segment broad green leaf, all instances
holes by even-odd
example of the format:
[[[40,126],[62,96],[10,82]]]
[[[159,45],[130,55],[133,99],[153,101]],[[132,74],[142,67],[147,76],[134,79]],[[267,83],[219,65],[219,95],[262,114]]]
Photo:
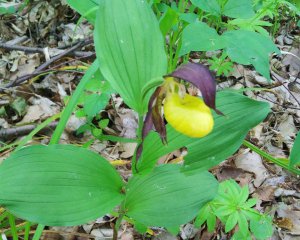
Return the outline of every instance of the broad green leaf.
[[[110,97],[111,96],[105,93],[101,94],[94,93],[94,94],[87,95],[85,98],[84,107],[84,111],[89,121],[93,119],[92,118],[102,110],[105,108],[109,101]]]
[[[232,18],[249,18],[253,16],[255,14],[252,8],[252,1],[250,0],[228,0],[224,7],[224,9],[222,9],[222,14]]]
[[[109,119],[103,119],[98,122],[98,126],[102,129],[107,127],[109,123]]]
[[[162,32],[163,36],[166,36],[167,34],[171,29],[178,21],[178,13],[176,11],[169,7],[166,12],[165,12],[160,20],[159,24],[161,32]]]
[[[248,228],[248,222],[246,216],[241,212],[240,211],[238,215],[238,219],[239,231],[245,236],[247,236],[249,231]]]
[[[204,204],[213,199],[217,191],[218,184],[213,175],[207,172],[200,172],[187,175],[181,171],[182,166],[170,164],[157,167],[150,173],[146,175],[135,175],[129,182],[126,188],[126,198],[124,202],[124,209],[126,209],[126,215],[147,226],[157,226],[169,228],[173,228],[182,224],[186,223],[194,218]]]
[[[258,221],[250,221],[250,227],[251,231],[255,237],[256,239],[260,240],[269,239],[272,235],[273,233],[272,218],[268,216],[264,216]]]
[[[299,16],[300,14],[300,1],[298,0],[290,0],[290,2],[285,0],[281,0],[282,3],[284,4],[292,11],[297,15]]]
[[[15,6],[6,6],[9,4],[3,3],[1,1],[0,11],[0,15],[8,14],[12,14],[16,12],[17,12],[18,8]]]
[[[233,213],[228,217],[228,218],[225,225],[225,232],[227,233],[233,229],[237,223],[238,219],[238,213],[237,211]]]
[[[184,146],[188,148],[188,154],[185,158],[185,167],[187,171],[198,171],[201,169],[208,169],[211,167],[216,165],[231,155],[238,149],[249,130],[261,122],[266,117],[269,112],[269,105],[268,103],[252,100],[238,93],[227,91],[217,92],[216,107],[226,115],[222,116],[214,114],[215,124],[213,131],[207,136],[203,138],[190,138],[179,133],[168,125],[167,126],[167,135],[168,143],[167,145],[163,145],[160,140],[158,134],[154,132],[150,132],[146,138],[144,144],[144,149],[141,157],[138,163],[138,168],[139,172],[147,171],[151,170],[159,158],[171,152]]]
[[[251,208],[247,208],[249,209],[243,210],[245,209],[241,210],[241,214],[243,214],[247,219],[255,221],[259,221],[261,217],[260,213],[256,210]],[[248,206],[242,205],[243,208],[246,207]]]
[[[208,230],[209,232],[213,232],[216,226],[216,220],[217,220],[215,215],[214,214],[210,214],[207,219],[207,224]]]
[[[223,181],[222,188],[223,186],[222,190],[224,194],[225,193],[232,197],[235,201],[236,202],[238,201],[237,197],[238,197],[241,190],[241,189],[237,182],[233,180],[228,180],[224,182]]]
[[[168,232],[175,236],[179,234],[180,230],[180,226],[176,226],[172,227],[168,227],[167,230]]]
[[[210,13],[215,16],[224,15],[234,18],[248,18],[253,16],[254,12],[252,8],[252,5],[250,0],[238,0],[240,1],[232,0],[228,0],[222,8],[221,7],[217,0],[192,0],[191,2],[196,6],[203,10],[204,11]]]
[[[198,17],[198,15],[194,13],[180,13],[179,16],[180,20],[184,21],[188,23],[193,23],[197,21]]]
[[[250,208],[256,205],[257,201],[258,200],[254,198],[250,198],[250,199],[246,201],[243,205],[244,208]]]
[[[243,30],[226,31],[222,36],[218,35],[215,29],[211,28],[203,22],[197,22],[187,26],[183,31],[182,42],[182,46],[180,50],[180,55],[183,55],[192,51],[210,51],[224,48],[231,60],[241,64],[248,65],[252,64],[258,72],[268,79],[270,80],[269,67],[269,55],[274,52],[276,53],[280,53],[279,49],[275,45],[270,38],[255,32]]]
[[[290,156],[290,167],[294,167],[296,165],[300,164],[300,132],[298,132],[297,136],[294,143]]]
[[[222,37],[218,34],[214,28],[209,27],[206,23],[202,22],[196,22],[191,24],[190,24],[183,30],[182,41],[182,45],[180,51],[180,55],[183,55],[190,52],[191,51],[209,51],[221,49],[225,47],[224,41],[223,41]]]
[[[217,16],[220,15],[221,15],[221,9],[219,3],[218,4],[217,0],[191,0],[192,4],[194,4],[194,5],[202,10]]]
[[[114,90],[113,90],[108,82],[103,80],[104,79],[99,70],[98,70],[86,85],[84,91],[82,92],[80,97],[77,103],[77,105],[83,106],[83,108],[79,108],[76,112],[76,116],[79,117],[87,117],[87,121],[91,121],[94,116],[106,107],[110,98],[110,94],[114,93]]]
[[[50,226],[65,226],[82,224],[101,216],[112,211],[114,207],[120,203],[124,197],[121,193],[121,189],[123,185],[121,178],[112,166],[104,159],[97,154],[85,149],[69,145],[52,145],[48,146],[37,145],[24,148],[14,153],[3,162],[0,166],[0,187],[1,191],[0,204],[13,214],[24,219]]]
[[[220,218],[226,216],[228,216],[234,213],[235,211],[236,213],[236,209],[234,205],[233,207],[232,204],[227,204],[229,205],[225,205],[220,207],[215,211],[215,215],[219,217]]]
[[[230,24],[238,27],[244,30],[255,31],[267,37],[269,36],[269,32],[263,27],[267,27],[272,26],[272,23],[268,22],[269,21],[260,20],[259,18],[253,17],[254,18],[246,19],[235,19],[228,22]]]
[[[270,79],[269,68],[269,55],[274,52],[277,53],[281,53],[271,39],[255,32],[248,31],[242,30],[237,30],[235,31],[231,31],[225,32],[222,36],[226,44],[226,51],[228,55],[232,60],[241,64],[247,65],[252,64],[258,72],[268,79]]]
[[[139,0],[124,1],[122,0],[108,0],[100,2],[99,9],[97,13],[94,36],[95,48],[100,65],[100,69],[104,77],[111,85],[122,97],[127,105],[142,115],[147,109],[147,104],[151,94],[154,91],[149,91],[145,98],[143,97],[142,90],[145,85],[150,81],[161,77],[166,74],[167,64],[167,60],[164,48],[164,41],[157,20],[150,7],[147,1]]]
[[[238,199],[238,203],[241,204],[245,203],[249,197],[249,191],[248,186],[243,186],[245,187],[241,188]]]
[[[3,106],[1,107],[0,108],[0,117],[4,117],[7,116],[6,110],[4,106]]]
[[[203,223],[205,223],[206,220],[207,222],[208,217],[213,214],[210,206],[209,203],[207,204],[203,207],[201,208],[199,213],[194,223],[194,224],[196,228],[200,228]]]
[[[252,236],[251,235],[250,231],[247,232],[247,235],[243,235],[245,234],[240,230],[239,230],[235,232],[231,239],[232,240],[242,240],[240,239],[245,240],[253,240]]]
[[[24,116],[26,112],[27,106],[26,100],[25,99],[21,97],[17,97],[12,103],[11,106],[12,110],[13,108],[19,116]]]
[[[147,231],[147,226],[145,226],[145,225],[138,222],[139,221],[134,221],[134,228],[141,234],[145,234]]]
[[[96,12],[98,5],[101,0],[86,0],[82,1],[76,0],[67,0],[68,4],[74,9],[78,12],[90,22],[93,24],[95,23],[96,16]]]

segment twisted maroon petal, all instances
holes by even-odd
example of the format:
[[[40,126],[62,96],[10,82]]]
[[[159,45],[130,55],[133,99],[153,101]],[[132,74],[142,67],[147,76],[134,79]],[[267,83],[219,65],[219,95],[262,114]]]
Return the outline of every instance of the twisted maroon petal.
[[[200,90],[204,101],[206,105],[215,110],[217,114],[223,115],[223,113],[216,109],[215,103],[216,93],[216,84],[215,79],[211,73],[208,68],[201,64],[197,63],[193,63],[189,62],[189,63],[179,66],[175,71],[168,75],[167,76],[175,77],[190,82]]]

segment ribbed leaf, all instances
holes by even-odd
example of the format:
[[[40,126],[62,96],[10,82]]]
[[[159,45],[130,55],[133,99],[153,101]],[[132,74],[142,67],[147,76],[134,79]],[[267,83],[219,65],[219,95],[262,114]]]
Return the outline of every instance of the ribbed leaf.
[[[234,18],[249,18],[253,16],[255,14],[252,8],[252,1],[250,0],[238,0],[240,1],[232,0],[228,0],[224,7],[224,8],[222,11],[222,15],[225,15]]]
[[[226,47],[225,43],[222,38],[217,32],[214,28],[209,27],[206,23],[202,22],[195,22],[188,25],[188,26],[184,28],[182,36],[182,45],[180,51],[180,55],[183,55],[188,53],[191,51],[211,51],[221,49]]]
[[[276,53],[280,53],[279,49],[276,46],[270,38],[262,35],[255,32],[243,30],[236,30],[234,31],[226,31],[222,36],[225,43],[226,41],[226,51],[232,61],[238,62],[238,63],[246,65],[252,64],[258,72],[270,80],[269,65],[269,55],[274,52]]]
[[[9,210],[10,212],[19,217],[30,221],[52,226],[61,226],[82,224],[101,216],[109,212],[122,201],[123,197],[121,193],[121,189],[123,185],[121,178],[112,166],[104,159],[95,153],[88,150],[70,145],[55,145],[45,146],[37,145],[24,148],[13,154],[0,165],[0,204]]]
[[[188,222],[194,218],[204,204],[213,199],[217,191],[218,184],[214,177],[209,172],[204,172],[187,175],[182,172],[180,165],[163,165],[154,169],[154,171],[144,176],[136,175],[130,180],[127,187],[125,203],[126,215],[147,226],[157,226],[169,228],[172,228]]]
[[[290,156],[290,167],[294,167],[296,165],[300,165],[300,132],[298,132],[297,136],[294,143]]]
[[[97,8],[100,0],[87,0],[83,1],[75,0],[67,0],[68,4],[83,16],[91,23],[93,24],[95,23],[96,13]]]
[[[147,103],[153,90],[143,97],[144,93],[143,89],[147,87],[153,79],[160,78],[166,73],[167,65],[167,61],[164,49],[164,43],[157,20],[147,2],[142,0],[132,0],[128,1],[120,0],[106,0],[101,2],[97,15],[94,37],[97,56],[100,62],[100,68],[103,75],[110,83],[115,90],[120,93],[126,104],[136,111],[142,114],[146,112],[147,108]]]
[[[252,8],[252,2],[249,0],[229,0],[225,1],[225,3],[223,7],[221,7],[219,2],[215,0],[191,0],[191,1],[194,5],[207,12],[217,16],[221,15],[225,15],[229,17],[236,18],[249,18],[253,16],[254,12]]]
[[[270,80],[269,67],[269,55],[274,52],[280,54],[279,50],[269,37],[263,35],[252,31],[242,30],[227,31],[220,35],[219,35],[214,28],[209,27],[206,23],[201,22],[197,22],[188,25],[183,31],[182,36],[182,45],[180,51],[180,55],[183,55],[192,51],[211,51],[219,49],[224,49],[227,53],[231,60],[241,64],[248,65],[252,64],[258,72]]]
[[[236,151],[242,143],[248,131],[262,121],[267,115],[269,111],[269,105],[264,102],[260,102],[252,100],[240,94],[227,91],[217,93],[216,105],[219,110],[223,112],[226,116],[222,116],[214,114],[215,124],[213,131],[207,137],[196,139],[187,137],[179,133],[168,125],[167,126],[168,145],[164,145],[160,143],[159,136],[155,133],[151,131],[144,141],[144,147],[142,155],[138,163],[138,167],[139,171],[144,171],[152,169],[156,162],[160,157],[184,146],[188,148],[188,154],[185,158],[185,165],[187,170],[192,170],[207,169],[219,163],[224,160]]]
[[[217,0],[191,0],[192,3],[196,6],[205,11],[217,16],[220,15],[221,15],[221,8]]]

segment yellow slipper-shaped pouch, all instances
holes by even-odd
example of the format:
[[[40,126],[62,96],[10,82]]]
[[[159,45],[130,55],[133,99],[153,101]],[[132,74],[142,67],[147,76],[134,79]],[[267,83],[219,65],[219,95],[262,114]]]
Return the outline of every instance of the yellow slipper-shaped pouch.
[[[176,93],[169,93],[165,100],[164,107],[164,114],[166,119],[171,126],[179,132],[190,137],[200,138],[205,136],[211,132],[213,128],[214,122],[211,112],[210,107],[206,106],[202,99],[187,94],[182,98]]]

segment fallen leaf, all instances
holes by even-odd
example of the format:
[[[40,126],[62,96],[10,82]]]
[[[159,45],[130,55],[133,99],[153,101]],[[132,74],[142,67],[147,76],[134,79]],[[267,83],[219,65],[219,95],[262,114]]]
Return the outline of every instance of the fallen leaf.
[[[252,197],[254,197],[260,200],[265,202],[269,202],[273,201],[275,196],[274,197],[274,192],[276,188],[272,186],[263,186],[256,189],[256,190],[252,195]]]
[[[138,143],[121,143],[121,148],[123,148],[123,151],[120,156],[122,158],[131,158],[133,155],[135,151],[137,144]]]
[[[277,219],[276,222],[277,223],[281,224],[281,227],[285,228],[290,231],[290,234],[295,235],[300,235],[300,211],[295,211],[291,205],[286,205],[285,203],[281,202],[282,203],[278,203],[276,213],[277,211],[277,216],[280,220],[281,217],[281,221]]]
[[[40,121],[56,114],[59,112],[59,106],[50,100],[46,98],[42,97],[38,98],[34,98],[32,101],[34,105],[28,107],[27,113],[26,114],[23,118],[18,124],[19,125],[36,122],[36,121]]]
[[[251,172],[255,174],[254,185],[255,187],[259,187],[268,176],[268,172],[266,168],[264,166],[262,162],[262,159],[260,155],[254,152],[250,152],[247,150],[241,150],[241,152],[237,157],[235,160],[235,164],[237,167],[242,169],[248,172]]]

